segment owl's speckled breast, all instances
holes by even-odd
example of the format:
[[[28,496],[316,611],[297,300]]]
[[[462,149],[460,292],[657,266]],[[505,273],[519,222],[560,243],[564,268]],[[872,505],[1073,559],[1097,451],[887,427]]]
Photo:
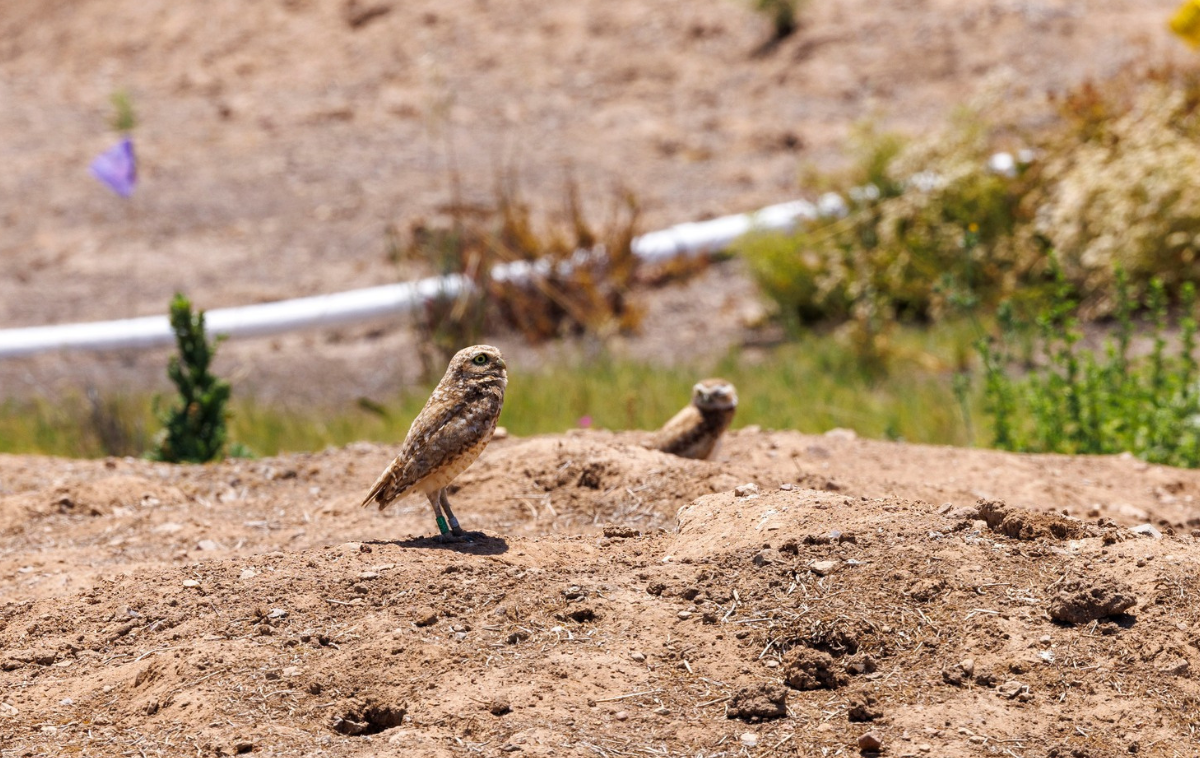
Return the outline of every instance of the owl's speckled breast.
[[[434,492],[446,486],[465,470],[477,459],[489,442],[493,432],[489,430],[487,434],[474,445],[465,449],[458,455],[447,461],[445,465],[437,469],[417,483],[412,489],[422,492]]]

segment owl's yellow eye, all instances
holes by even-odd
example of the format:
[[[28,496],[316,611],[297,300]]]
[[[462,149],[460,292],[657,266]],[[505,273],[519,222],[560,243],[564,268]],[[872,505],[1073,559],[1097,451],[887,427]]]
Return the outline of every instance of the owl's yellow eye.
[[[488,360],[488,356],[482,353],[477,355],[472,359],[475,364],[481,366],[487,364]]]

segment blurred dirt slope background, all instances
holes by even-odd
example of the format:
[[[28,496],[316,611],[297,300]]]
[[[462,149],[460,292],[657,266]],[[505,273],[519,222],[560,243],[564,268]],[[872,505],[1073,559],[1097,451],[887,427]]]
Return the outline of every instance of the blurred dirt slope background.
[[[800,166],[836,167],[845,161],[848,129],[863,118],[912,133],[938,124],[973,94],[1001,82],[1012,98],[1040,104],[1048,92],[1112,73],[1132,61],[1158,61],[1186,52],[1164,27],[1175,0],[1034,1],[944,0],[812,2],[804,8],[801,30],[768,55],[753,55],[769,34],[769,22],[741,2],[600,0],[565,4],[504,0],[399,3],[386,0],[288,0],[188,3],[135,0],[9,0],[0,16],[0,197],[0,327],[163,313],[172,291],[184,290],[204,309],[391,282],[417,273],[388,263],[385,227],[433,217],[454,198],[449,177],[457,169],[466,203],[490,203],[497,174],[512,169],[537,213],[559,212],[568,173],[582,185],[593,219],[602,219],[619,186],[641,199],[646,229],[743,210],[794,197]],[[241,388],[269,394],[290,383],[321,393],[354,384],[352,395],[393,391],[414,378],[408,333],[376,325],[317,337],[306,335],[230,346],[222,361],[241,375]],[[44,357],[0,366],[0,380],[10,394],[94,384],[158,385],[162,355]],[[86,174],[87,161],[112,142],[110,95],[128,90],[140,119],[135,133],[144,182],[132,202],[119,202]],[[724,302],[721,290],[702,294],[710,310]]]

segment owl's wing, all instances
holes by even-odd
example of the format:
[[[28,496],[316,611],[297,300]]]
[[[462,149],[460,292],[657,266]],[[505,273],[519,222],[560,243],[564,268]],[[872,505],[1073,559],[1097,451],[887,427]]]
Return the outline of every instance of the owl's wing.
[[[681,437],[698,426],[701,420],[699,412],[693,405],[689,404],[682,409],[664,424],[662,428],[655,433],[651,444],[651,448],[667,452],[675,452]]]
[[[424,478],[476,445],[493,430],[499,410],[497,404],[488,402],[468,403],[439,403],[436,396],[431,398],[413,423],[398,455],[381,475],[363,502],[364,507],[375,501],[381,509],[405,493]]]

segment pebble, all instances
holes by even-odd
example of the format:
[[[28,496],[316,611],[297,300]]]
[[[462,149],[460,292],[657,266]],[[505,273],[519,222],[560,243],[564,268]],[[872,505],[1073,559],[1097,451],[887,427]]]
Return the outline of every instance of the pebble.
[[[856,743],[861,751],[879,751],[882,746],[882,741],[876,733],[869,731],[859,737]]]
[[[817,561],[809,565],[810,571],[818,576],[826,576],[837,570],[840,562],[836,560],[824,560],[822,561]]]
[[[1155,527],[1152,524],[1146,523],[1131,528],[1132,532],[1141,536],[1148,537],[1157,540],[1162,539],[1162,533]]]
[[[757,746],[758,742],[758,737],[755,733],[747,732],[741,735],[739,739],[740,744],[746,747],[750,747],[751,748]]]
[[[629,717],[629,713],[623,710],[617,712],[614,716],[615,719],[619,721],[626,721]]]
[[[252,568],[243,569],[239,576],[240,579],[245,580],[253,578],[257,576],[259,573]]]
[[[196,588],[200,587],[200,582],[193,579],[183,580],[182,585],[187,588]]]
[[[298,676],[301,674],[301,668],[297,666],[290,666],[282,669],[282,676],[287,678]]]
[[[645,662],[646,658],[645,654],[639,651],[634,651],[630,653],[630,657],[633,661],[641,663],[641,662]]]
[[[359,574],[358,578],[362,580],[370,580],[375,579],[379,577],[379,573],[373,571],[364,571]]]
[[[677,613],[679,619],[683,620],[687,620],[693,615],[690,611],[682,610]]]
[[[793,491],[795,488],[793,484],[789,483],[781,484],[779,489],[782,491]]]
[[[756,496],[759,494],[759,489],[757,485],[753,483],[747,483],[735,487],[734,491],[735,497],[742,498],[748,498]]]
[[[216,541],[209,539],[198,541],[196,548],[202,551],[213,551],[221,549],[221,547]]]
[[[268,614],[268,618],[273,619],[282,619],[287,618],[289,614],[287,610],[280,608],[275,608],[270,610]]]

